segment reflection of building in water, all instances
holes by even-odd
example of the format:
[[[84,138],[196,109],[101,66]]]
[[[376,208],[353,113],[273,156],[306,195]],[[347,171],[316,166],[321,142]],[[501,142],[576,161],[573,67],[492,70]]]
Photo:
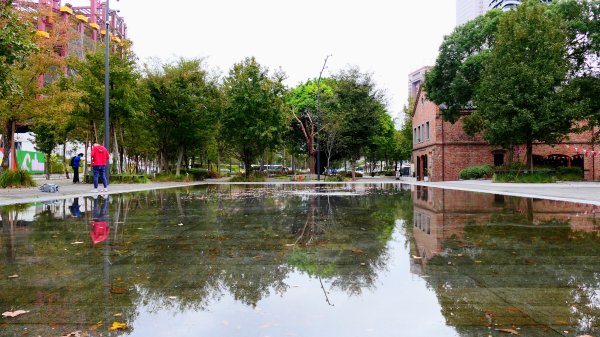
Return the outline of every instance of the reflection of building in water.
[[[519,327],[521,336],[564,336],[563,331],[570,330],[575,335],[594,334],[600,320],[600,273],[598,275],[600,238],[597,222],[599,208],[595,206],[546,200],[537,200],[497,195],[415,187],[413,194],[414,225],[411,246],[412,255],[411,272],[422,276],[437,297],[447,324],[455,328],[459,336],[467,337],[491,335],[489,328]]]
[[[440,254],[443,249],[442,245],[445,240],[455,237],[462,238],[467,225],[476,225],[503,224],[538,225],[551,222],[568,223],[572,230],[589,232],[598,230],[599,226],[596,222],[600,220],[600,207],[582,204],[548,200],[519,198],[499,195],[440,189],[434,189],[423,186],[415,186],[413,193],[414,212],[413,216],[414,226],[414,243],[417,256],[412,261],[417,264],[425,263],[434,256]]]

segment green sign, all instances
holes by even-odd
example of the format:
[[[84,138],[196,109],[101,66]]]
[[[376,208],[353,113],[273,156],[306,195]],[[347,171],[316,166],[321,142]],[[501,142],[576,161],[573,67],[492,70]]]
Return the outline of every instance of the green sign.
[[[45,161],[44,154],[40,152],[34,152],[17,150],[17,162],[19,169],[26,170],[34,174],[44,174],[44,165]]]

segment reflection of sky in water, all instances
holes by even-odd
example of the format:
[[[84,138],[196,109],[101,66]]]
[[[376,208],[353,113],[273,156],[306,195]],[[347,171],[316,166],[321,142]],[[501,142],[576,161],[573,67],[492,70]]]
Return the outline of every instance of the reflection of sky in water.
[[[427,287],[423,279],[410,273],[410,256],[404,244],[404,235],[400,227],[396,227],[393,237],[389,244],[391,259],[386,266],[387,270],[379,275],[375,289],[366,291],[362,295],[350,297],[344,292],[330,288],[330,283],[324,282],[325,289],[331,289],[328,295],[333,307],[327,304],[318,279],[299,272],[290,273],[285,281],[290,287],[282,296],[274,294],[260,301],[254,309],[235,301],[230,295],[226,295],[219,301],[211,305],[207,311],[189,311],[182,313],[174,313],[169,310],[161,310],[153,312],[154,305],[140,308],[140,314],[134,323],[135,331],[132,336],[166,335],[175,336],[455,336],[453,329],[445,325],[435,293]]]
[[[88,198],[0,208],[2,223],[0,239],[0,312],[17,309],[30,310],[25,316],[0,320],[0,335],[58,335],[77,330],[89,332],[91,337],[101,336],[112,321],[126,322],[131,329],[112,335],[155,336],[505,336],[496,328],[518,327],[523,336],[575,336],[595,333],[600,320],[600,241],[598,233],[598,207],[552,201],[413,187],[380,184],[376,185],[272,186],[212,186],[111,196],[108,204]],[[90,237],[91,223],[105,219],[111,224],[107,239],[93,246]],[[107,206],[108,217],[101,216],[103,205]]]

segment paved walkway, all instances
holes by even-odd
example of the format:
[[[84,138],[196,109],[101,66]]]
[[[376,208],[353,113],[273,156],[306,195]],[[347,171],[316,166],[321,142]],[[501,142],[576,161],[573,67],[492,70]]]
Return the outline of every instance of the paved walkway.
[[[596,182],[563,182],[544,184],[499,183],[494,183],[489,180],[473,180],[469,181],[429,182],[410,182],[411,184],[460,190],[508,195],[516,196],[584,203],[600,205],[600,183]]]
[[[437,182],[418,182],[411,178],[403,178],[400,182],[391,177],[378,177],[374,178],[366,177],[353,182],[347,182],[358,184],[385,183],[399,183],[487,193],[576,202],[600,205],[600,183],[592,182],[557,183],[549,184],[521,184],[493,183],[488,180]],[[48,201],[76,197],[82,197],[94,195],[91,191],[92,186],[88,184],[72,184],[68,179],[56,178],[49,181],[38,179],[38,185],[48,182],[60,185],[58,193],[46,193],[39,191],[39,188],[10,189],[0,190],[0,205],[31,202]],[[117,184],[109,186],[109,194],[122,193],[158,189],[182,187],[211,184],[249,184],[247,183],[229,183],[226,178],[189,183],[181,182],[151,183],[145,184]],[[308,185],[317,184],[317,181],[292,182],[274,179],[266,182],[252,184],[289,184]],[[339,184],[332,182],[319,182],[323,184]]]

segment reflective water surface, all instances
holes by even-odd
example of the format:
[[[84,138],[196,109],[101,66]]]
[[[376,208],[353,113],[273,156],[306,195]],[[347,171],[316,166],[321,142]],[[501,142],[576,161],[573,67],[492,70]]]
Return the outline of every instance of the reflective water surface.
[[[15,317],[0,317],[0,336],[112,336],[506,336],[512,333],[524,336],[562,336],[599,335],[600,305],[600,242],[597,208],[588,205],[388,184],[384,185],[294,186],[207,186],[12,206],[0,207],[0,312],[29,311]]]

